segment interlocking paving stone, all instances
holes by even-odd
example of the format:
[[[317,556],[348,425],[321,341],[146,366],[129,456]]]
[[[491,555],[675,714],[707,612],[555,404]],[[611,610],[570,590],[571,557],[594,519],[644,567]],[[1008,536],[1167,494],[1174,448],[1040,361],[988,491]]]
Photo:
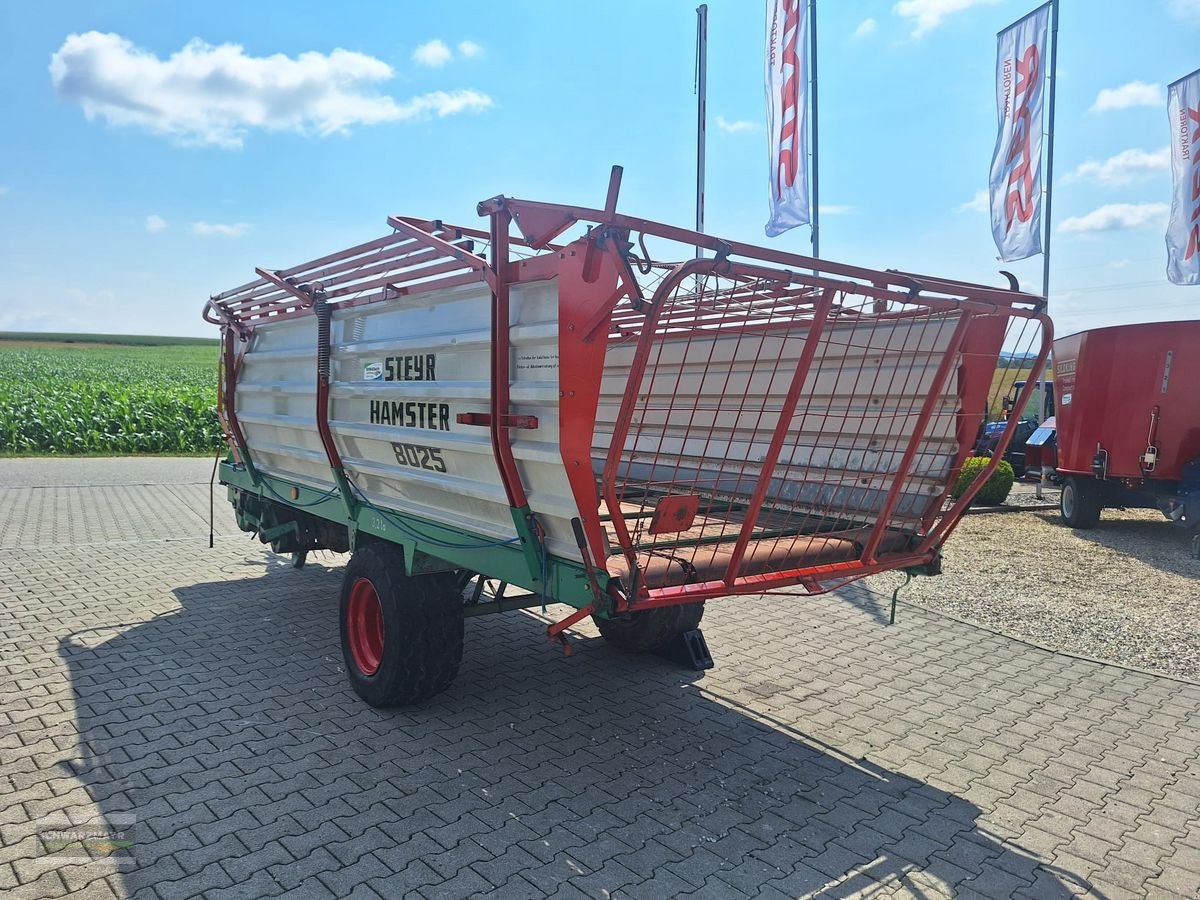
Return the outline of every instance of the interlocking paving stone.
[[[237,531],[222,492],[217,495],[215,549],[207,548],[208,460],[0,462],[0,889],[6,896],[295,897],[495,896],[867,896],[1197,897],[1200,885],[1200,687],[1057,655],[904,605],[897,626],[886,625],[886,599],[852,588],[828,597],[743,598],[710,603],[703,625],[718,666],[702,675],[608,649],[588,624],[573,630],[574,656],[565,659],[544,638],[544,617],[528,612],[469,620],[463,672],[448,692],[416,708],[381,713],[358,702],[345,683],[335,621],[342,557],[325,554],[298,571]],[[121,812],[137,816],[131,860],[85,862],[47,854],[36,835],[49,814],[114,821]]]

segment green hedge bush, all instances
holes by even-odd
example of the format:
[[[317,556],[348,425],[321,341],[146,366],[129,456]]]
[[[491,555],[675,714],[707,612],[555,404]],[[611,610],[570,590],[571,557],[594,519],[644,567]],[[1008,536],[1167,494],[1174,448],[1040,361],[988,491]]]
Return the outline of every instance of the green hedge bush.
[[[1014,482],[1014,470],[1009,462],[1002,460],[995,471],[976,495],[973,502],[988,504],[1002,504],[1009,493]],[[991,457],[967,457],[951,489],[951,495],[956,499],[962,496],[991,461]]]

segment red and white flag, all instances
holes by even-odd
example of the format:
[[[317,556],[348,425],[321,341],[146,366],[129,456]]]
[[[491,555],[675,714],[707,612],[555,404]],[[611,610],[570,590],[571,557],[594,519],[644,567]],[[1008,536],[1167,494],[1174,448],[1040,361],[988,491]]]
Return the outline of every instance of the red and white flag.
[[[1005,261],[1020,260],[1041,252],[1041,203],[1042,115],[1047,57],[1047,37],[1052,3],[1047,3],[998,34],[997,67],[997,105],[999,128],[989,181],[992,231],[1001,259]]]
[[[773,237],[797,226],[810,223],[812,214],[808,180],[807,157],[808,151],[806,134],[808,69],[807,50],[807,0],[767,0],[766,61],[766,84],[770,162],[770,216],[765,228],[766,236]]]
[[[1173,180],[1173,196],[1166,238],[1168,254],[1167,277],[1174,284],[1200,285],[1200,70],[1168,86],[1168,109],[1171,126],[1171,156]]]

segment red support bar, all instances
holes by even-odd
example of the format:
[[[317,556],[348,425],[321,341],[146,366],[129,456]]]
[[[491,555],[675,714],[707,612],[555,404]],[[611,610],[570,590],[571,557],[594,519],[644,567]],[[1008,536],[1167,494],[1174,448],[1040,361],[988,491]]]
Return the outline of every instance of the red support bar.
[[[506,423],[509,417],[510,391],[510,328],[508,263],[509,259],[508,231],[510,220],[507,210],[500,210],[491,217],[492,280],[493,284],[492,325],[491,395],[490,426],[492,443],[502,481],[510,507],[515,509],[527,506],[527,499],[512,451],[509,429]]]
[[[301,307],[311,307],[313,303],[313,295],[288,282],[278,275],[261,268],[256,267],[256,272],[258,272],[262,278],[274,284],[279,288],[299,299]]]
[[[816,305],[814,318],[809,326],[804,348],[798,361],[765,457],[761,464],[760,474],[746,512],[744,521],[725,574],[724,581],[728,586],[734,583],[753,530],[756,526],[770,482],[815,355],[835,295],[832,288],[827,288]]]
[[[409,235],[424,244],[438,250],[445,255],[458,260],[471,268],[481,271],[488,267],[487,261],[467,250],[449,241],[440,238],[403,218],[391,216],[387,219],[388,224],[399,231]],[[507,261],[507,247],[505,257]],[[493,250],[495,241],[493,237]]]
[[[317,348],[315,416],[319,436],[331,469],[339,477],[343,470],[343,464],[330,428],[329,419],[329,400],[331,353],[332,347],[331,322],[332,310],[321,300],[316,311],[318,321],[317,336],[318,344]],[[346,505],[350,506],[350,498],[345,497]],[[339,479],[338,487],[342,487]]]
[[[637,400],[655,339],[659,320],[669,305],[668,301],[671,295],[686,277],[704,270],[711,271],[721,264],[717,259],[697,258],[678,264],[659,286],[649,312],[645,319],[628,375],[625,389],[607,454],[602,479],[602,493],[611,518],[611,524],[624,551],[632,576],[636,579],[638,569],[636,555],[632,548],[633,541],[621,513],[621,502],[616,493],[617,472],[636,408]]]
[[[941,521],[926,537],[919,548],[923,552],[940,544],[960,518],[967,507],[998,467],[1019,421],[1019,416],[1014,415],[1009,417],[1008,423],[998,442],[991,461],[976,477],[972,484],[959,498],[949,511],[943,513]],[[1042,346],[1032,368],[1033,372],[1043,371],[1053,345],[1053,328],[1051,320],[1044,314],[1039,314],[1035,317],[1042,323]],[[1020,410],[1026,408],[1037,386],[1036,380],[1030,378],[1018,399],[1015,409]]]
[[[636,608],[642,610],[665,606],[684,604],[738,594],[763,593],[798,586],[804,586],[808,594],[813,595],[835,590],[850,582],[875,574],[893,570],[924,565],[931,561],[933,555],[908,553],[888,558],[886,562],[867,565],[857,560],[738,577],[731,585],[722,580],[716,580],[649,589],[638,601]]]
[[[596,612],[597,608],[595,604],[591,604],[583,608],[577,610],[560,621],[550,624],[547,628],[547,635],[549,639],[554,639],[560,636],[564,631],[580,621]]]
[[[253,472],[253,464],[249,457],[248,446],[241,428],[236,411],[236,386],[242,355],[235,355],[233,343],[237,337],[233,328],[227,327],[223,329],[222,339],[224,358],[223,410],[228,422],[229,430],[243,463]]]
[[[894,285],[908,290],[919,289],[922,294],[943,293],[954,295],[969,293],[974,300],[1000,303],[1007,309],[1015,302],[1038,304],[1042,298],[1036,295],[933,278],[918,277],[896,272],[883,272],[721,239],[695,231],[622,214],[610,214],[604,210],[506,198],[495,198],[491,203],[502,203],[522,224],[526,215],[533,221],[555,217],[568,220],[561,230],[580,220],[611,225],[632,232],[639,232],[733,256],[745,256],[779,264],[886,285]]]
[[[960,317],[934,377],[933,382],[923,404],[890,489],[862,554],[863,561],[868,564],[876,563],[875,555],[885,534],[892,515],[898,503],[914,459],[925,436],[926,429],[934,410],[942,398],[942,392],[946,381],[957,360],[958,354],[966,337],[971,318],[970,314],[964,312]]]

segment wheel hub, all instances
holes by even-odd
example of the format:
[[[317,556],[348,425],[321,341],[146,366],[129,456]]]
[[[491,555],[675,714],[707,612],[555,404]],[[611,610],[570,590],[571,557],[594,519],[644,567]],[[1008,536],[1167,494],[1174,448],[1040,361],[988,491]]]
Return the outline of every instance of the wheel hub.
[[[1061,496],[1061,500],[1064,514],[1069,518],[1074,515],[1075,507],[1075,492],[1073,486],[1069,485],[1064,485]]]
[[[384,639],[382,607],[376,589],[368,578],[359,578],[351,588],[347,614],[347,624],[348,640],[354,664],[364,676],[373,676],[381,665]]]

